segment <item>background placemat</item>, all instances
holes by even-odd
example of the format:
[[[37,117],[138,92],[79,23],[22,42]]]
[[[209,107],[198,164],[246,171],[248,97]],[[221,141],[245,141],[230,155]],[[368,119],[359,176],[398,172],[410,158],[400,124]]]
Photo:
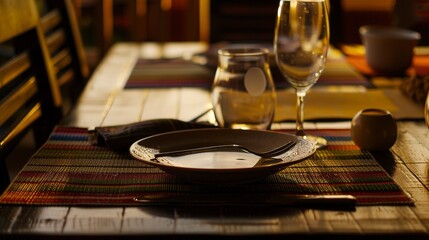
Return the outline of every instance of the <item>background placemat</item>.
[[[180,87],[193,87],[210,88],[214,79],[215,69],[213,66],[207,67],[193,63],[183,59],[170,59],[152,60],[138,59],[125,85],[125,88],[157,88]],[[340,85],[372,87],[371,83],[362,75],[353,68],[346,60],[344,56],[337,49],[332,49],[328,58],[324,72],[316,84],[319,85]],[[271,67],[272,76],[277,88],[286,88],[290,86],[280,72],[274,63]]]
[[[189,195],[191,200],[193,194],[268,194],[351,194],[357,197],[357,204],[362,205],[409,205],[414,203],[388,175],[368,152],[359,150],[351,141],[348,130],[323,130],[310,133],[321,135],[327,138],[329,145],[326,149],[317,151],[313,157],[287,168],[283,171],[257,182],[247,184],[224,186],[191,184],[131,158],[127,153],[118,153],[103,147],[89,145],[86,129],[78,128],[68,128],[58,127],[47,142],[28,163],[9,187],[0,198],[0,204],[61,205],[96,205],[100,206],[125,205],[134,205],[133,197],[147,194],[170,195],[176,193]]]
[[[183,87],[193,87],[210,88],[214,77],[214,72],[208,68],[203,67],[182,59],[160,60],[152,60],[138,59],[125,85],[125,88],[160,88]]]
[[[334,85],[339,86],[362,86],[366,87],[371,88],[373,87],[370,81],[358,71],[351,65],[347,61],[344,55],[338,50],[334,48],[329,49],[329,53],[325,68],[320,78],[315,85],[320,86]],[[282,78],[276,80],[276,86],[282,88],[288,85],[287,81]]]
[[[362,92],[356,92],[348,91],[344,92],[338,91],[316,91],[310,90],[305,99],[305,119],[309,121],[328,120],[351,120],[356,113],[363,109],[374,108],[384,109],[391,112],[395,119],[400,120],[424,120],[424,106],[415,102],[411,99],[403,94],[399,89],[390,88],[388,89],[368,89]],[[296,98],[296,94],[292,91],[277,91],[277,104],[274,122],[289,121],[295,121],[296,117],[296,108],[295,104]]]

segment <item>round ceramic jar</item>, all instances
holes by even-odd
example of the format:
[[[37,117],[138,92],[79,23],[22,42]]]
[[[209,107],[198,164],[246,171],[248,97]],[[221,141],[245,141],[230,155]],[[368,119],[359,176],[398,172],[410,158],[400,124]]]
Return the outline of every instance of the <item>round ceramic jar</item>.
[[[382,151],[390,149],[394,145],[397,138],[397,127],[396,122],[391,113],[388,111],[380,109],[365,109],[358,112],[353,118],[351,124],[351,136],[354,143],[362,149],[367,150],[378,151]]]

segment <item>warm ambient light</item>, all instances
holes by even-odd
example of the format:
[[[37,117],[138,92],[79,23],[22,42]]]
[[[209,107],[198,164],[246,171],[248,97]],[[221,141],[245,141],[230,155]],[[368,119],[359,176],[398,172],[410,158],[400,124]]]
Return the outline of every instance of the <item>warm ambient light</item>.
[[[164,11],[170,11],[172,7],[172,0],[161,0],[161,9]]]

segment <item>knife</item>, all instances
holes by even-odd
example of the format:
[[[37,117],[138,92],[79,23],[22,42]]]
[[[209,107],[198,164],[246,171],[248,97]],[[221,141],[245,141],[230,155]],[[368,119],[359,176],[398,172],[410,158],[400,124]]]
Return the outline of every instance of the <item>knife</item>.
[[[147,205],[164,206],[279,206],[298,207],[321,208],[350,209],[354,209],[356,205],[356,198],[351,195],[299,195],[277,194],[268,195],[262,193],[258,194],[179,194],[164,195],[158,194],[150,194],[138,196],[133,198],[133,201]]]

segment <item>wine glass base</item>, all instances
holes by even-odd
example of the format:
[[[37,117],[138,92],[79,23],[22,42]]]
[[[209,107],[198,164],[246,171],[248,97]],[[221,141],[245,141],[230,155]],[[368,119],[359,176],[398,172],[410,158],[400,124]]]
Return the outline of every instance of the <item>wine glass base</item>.
[[[321,149],[326,147],[327,145],[327,140],[324,138],[316,136],[308,135],[303,136],[301,137],[311,142],[315,143],[317,149]]]

